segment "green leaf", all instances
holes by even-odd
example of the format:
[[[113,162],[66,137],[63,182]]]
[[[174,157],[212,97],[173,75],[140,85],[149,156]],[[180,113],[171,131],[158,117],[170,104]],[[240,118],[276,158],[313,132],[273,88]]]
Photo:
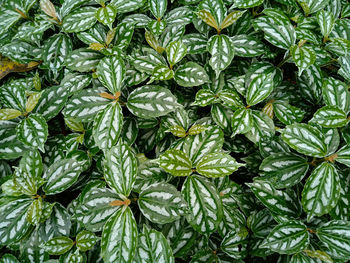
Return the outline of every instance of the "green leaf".
[[[149,8],[153,15],[156,19],[161,19],[164,15],[165,12],[167,8],[167,1],[165,0],[150,0],[149,3]]]
[[[168,241],[162,233],[150,228],[143,224],[143,233],[139,234],[139,239],[137,251],[137,262],[144,263],[156,263],[160,262],[169,263],[175,263],[173,253]]]
[[[119,141],[117,145],[111,148],[106,154],[104,165],[104,175],[105,179],[108,184],[116,193],[121,194],[128,197],[134,185],[137,173],[137,160],[132,150],[126,143]]]
[[[214,93],[210,90],[204,89],[200,89],[197,93],[195,99],[195,100],[192,105],[197,105],[203,107],[207,106],[208,105],[212,104],[216,101],[216,97]]]
[[[28,98],[26,104],[26,112],[28,113],[32,112],[35,107],[37,104],[40,98],[42,93],[40,92],[34,92],[36,93],[32,93]]]
[[[301,157],[298,155],[290,153],[276,153],[271,155],[264,159],[259,168],[264,174],[273,184],[277,189],[283,188],[287,188],[295,185],[299,183],[305,176],[309,168],[309,164],[308,164],[306,159]]]
[[[310,156],[319,157],[324,157],[327,152],[327,147],[324,134],[320,133],[318,129],[306,124],[293,124],[287,126],[282,132],[282,137],[285,142],[293,149],[300,153]]]
[[[13,61],[20,63],[24,63],[22,64],[28,63],[34,60],[33,53],[34,46],[24,41],[16,40],[12,42],[4,45],[0,46],[0,51],[2,55],[7,57]]]
[[[263,4],[264,0],[235,0],[233,6],[230,8],[239,8],[243,9],[250,8]]]
[[[68,118],[73,118],[77,120],[86,121],[93,119],[98,112],[106,108],[111,101],[110,99],[104,98],[99,95],[100,90],[94,89],[87,89],[77,93],[69,100],[65,107],[63,111],[64,116]]]
[[[187,47],[180,41],[173,41],[175,42],[171,42],[167,47],[166,50],[168,61],[170,64],[170,66],[172,66],[181,61],[183,57],[187,54]]]
[[[66,66],[70,69],[76,71],[82,72],[86,72],[91,71],[97,67],[99,63],[103,56],[101,53],[93,50],[84,48],[80,48],[75,50],[69,54],[66,58]]]
[[[154,69],[152,73],[152,78],[156,80],[168,80],[173,78],[174,76],[174,71],[167,66],[162,64],[158,64]],[[152,81],[148,82],[151,83]]]
[[[0,109],[0,120],[9,120],[14,119],[22,115],[22,112],[18,110],[14,109]]]
[[[266,49],[264,45],[259,41],[255,38],[247,35],[236,35],[232,37],[231,38],[232,41],[234,46],[235,54],[236,56],[245,57],[254,57],[259,56],[265,53]]]
[[[228,154],[224,153],[212,153],[203,157],[198,163],[196,167],[196,171],[200,174],[209,177],[219,177],[229,175],[233,173],[234,171],[238,170],[239,167],[245,166],[245,164],[238,163],[235,159]]]
[[[67,252],[73,247],[74,243],[70,238],[63,236],[59,237],[56,237],[51,239],[43,245],[44,250],[50,254],[53,255],[61,255]]]
[[[11,254],[4,254],[0,259],[0,263],[20,263],[17,259],[16,257]]]
[[[44,192],[48,195],[56,194],[64,191],[74,184],[78,178],[80,174],[84,169],[82,161],[78,161],[75,159],[61,159],[50,166],[45,172],[43,178],[47,181],[43,188]]]
[[[246,101],[249,106],[252,106],[259,103],[265,99],[270,95],[274,88],[274,82],[272,73],[261,73],[263,74],[259,74],[254,78],[252,79],[248,87],[246,97]]]
[[[23,111],[25,110],[26,100],[25,88],[23,87],[19,81],[12,81],[1,86],[0,93],[0,97],[2,104],[4,108],[15,109],[20,110],[18,111]]]
[[[350,167],[350,147],[347,145],[345,145],[337,151],[336,155],[336,159],[335,160],[340,163],[344,164],[349,167]]]
[[[96,22],[97,21],[95,15],[97,9],[94,7],[90,6],[86,6],[77,9],[69,13],[68,15],[64,17],[62,25],[62,29],[66,32],[71,33],[75,32],[73,33],[84,31],[92,27]]]
[[[175,81],[176,81],[178,85],[185,87],[190,87],[203,85],[205,83],[209,82],[209,77],[203,67],[196,63],[191,61],[179,66],[175,72]]]
[[[246,239],[248,235],[248,233],[247,229],[243,228],[241,229],[233,230],[228,233],[227,234],[222,241],[220,247],[223,251],[225,253],[231,257],[232,258],[236,259],[240,259],[245,257],[247,252],[247,244]]]
[[[38,148],[43,152],[45,151],[44,147],[44,143],[46,142],[48,134],[48,126],[45,119],[39,114],[31,114],[30,116],[22,120],[18,126],[17,127],[17,138],[26,145],[33,148]]]
[[[296,204],[289,193],[286,191],[282,191],[276,190],[274,186],[270,182],[257,180],[252,183],[247,184],[258,199],[272,212],[278,215],[284,215],[289,217],[294,218],[299,214],[299,204]]]
[[[252,128],[246,133],[245,134],[246,137],[254,143],[258,143],[263,138],[269,138],[273,136],[275,132],[275,127],[273,122],[270,117],[269,117],[264,113],[261,111],[252,110]]]
[[[136,0],[132,1],[124,0],[111,0],[110,4],[111,4],[117,8],[118,13],[125,13],[134,11],[143,6],[145,2],[144,0]]]
[[[349,240],[350,234],[350,224],[348,221],[334,220],[322,225],[321,227],[317,228],[316,233],[318,237],[321,241],[328,249],[333,257],[343,260],[347,260],[350,256],[350,244]]]
[[[59,113],[65,105],[67,101],[69,94],[69,90],[68,90],[63,86],[54,86],[52,87],[46,88],[41,94],[40,98],[34,110],[35,113],[38,113],[42,115],[47,121],[58,115]]]
[[[116,94],[116,92],[120,92],[121,90],[123,81],[125,77],[125,65],[122,59],[116,56],[107,56],[100,61],[97,67],[96,72],[100,81],[112,94]]]
[[[215,126],[211,126],[211,127],[202,132],[198,134],[193,136],[189,136],[185,137],[184,143],[180,150],[188,154],[194,166],[196,166],[201,159],[206,155],[217,151],[222,147],[224,140],[224,136],[223,132],[219,128]]]
[[[214,17],[209,11],[205,10],[200,10],[197,12],[197,16],[202,19],[205,23],[214,28],[218,30],[219,30],[219,26],[218,26],[217,22]]]
[[[328,128],[336,128],[346,126],[349,120],[347,118],[347,114],[341,109],[337,106],[326,106],[317,110],[310,122],[319,124],[323,127]]]
[[[277,102],[273,102],[273,111],[275,115],[278,119],[280,121],[284,124],[287,125],[293,124],[293,123],[302,121],[303,117],[304,117],[304,113],[302,110],[287,103],[282,101],[275,101]]]
[[[314,50],[310,47],[304,47],[306,46],[300,47],[296,45],[292,45],[290,49],[290,53],[296,65],[299,69],[299,76],[301,75],[303,71],[315,63],[316,59],[316,54]]]
[[[166,115],[167,114],[176,110],[179,106],[176,98],[168,89],[157,86],[144,86],[139,88],[138,88],[131,92],[128,98],[127,105],[128,109],[135,115],[138,117],[147,118],[152,118]]]
[[[268,236],[264,241],[264,242],[261,246],[265,248],[271,249],[271,250],[280,254],[294,254],[303,251],[309,244],[309,236],[307,228],[304,224],[299,221],[287,221],[274,227]]]
[[[332,31],[335,23],[335,19],[334,15],[330,11],[322,10],[321,11],[317,13],[317,21],[320,27],[322,35],[326,38],[328,38],[329,35]]]
[[[30,223],[26,219],[26,212],[32,201],[30,198],[21,198],[12,200],[6,203],[2,203],[0,209],[0,244],[3,245],[9,244],[18,240],[22,238],[26,234],[30,227]]]
[[[76,245],[79,250],[84,252],[89,250],[93,248],[93,247],[99,239],[96,235],[91,232],[84,230],[77,234],[76,239]]]
[[[119,209],[106,223],[103,229],[101,243],[101,251],[103,259],[107,262],[126,263],[132,262],[136,252],[138,237],[137,225],[134,217],[129,206],[124,209]]]
[[[33,150],[25,153],[21,159],[19,164],[19,168],[25,173],[29,175],[34,178],[39,178],[42,174],[43,168],[42,159],[39,151],[35,150],[33,152]]]
[[[182,188],[182,192],[186,201],[187,201],[190,213],[187,215],[187,219],[194,229],[202,234],[209,236],[209,235],[216,230],[219,224],[222,219],[223,214],[222,205],[219,195],[215,186],[211,182],[204,178],[195,175],[193,176],[187,177]]]
[[[192,163],[189,158],[185,153],[180,150],[173,149],[169,149],[171,150],[168,150],[160,156],[159,161],[159,166],[161,167],[167,172],[175,176],[189,176],[192,172]]]
[[[31,196],[35,196],[37,193],[38,188],[43,184],[38,182],[42,181],[32,175],[25,172],[18,168],[15,170],[13,179],[18,191],[19,191],[23,194]]]
[[[27,221],[33,225],[39,225],[43,210],[43,202],[41,197],[40,197],[36,199],[35,199],[29,207],[27,211],[27,215],[26,217]]]
[[[291,46],[295,43],[296,39],[296,35],[294,27],[289,22],[281,25],[278,21],[271,17],[265,16],[261,16],[257,18],[253,22],[255,28],[263,30],[264,32],[265,39],[273,45],[282,49],[289,50]]]
[[[218,96],[224,105],[229,107],[233,109],[237,108],[244,107],[244,105],[238,93],[234,90],[225,89],[221,91],[220,91],[218,95]]]
[[[207,47],[208,52],[211,54],[211,59],[210,57],[209,63],[212,68],[215,72],[217,77],[219,76],[220,72],[227,68],[231,63],[234,57],[234,45],[232,39],[225,35],[214,35],[209,39]]]
[[[222,22],[220,26],[220,28],[221,30],[230,26],[238,20],[245,12],[246,11],[242,11],[236,10],[228,14]]]
[[[65,59],[72,50],[72,43],[70,38],[63,34],[56,34],[48,39],[44,46],[44,52],[43,56],[44,62],[48,67],[48,68],[54,72],[56,72],[62,68],[64,64]]]
[[[0,158],[3,159],[15,159],[22,156],[29,148],[28,146],[27,146],[17,139],[16,132],[16,128],[11,128],[13,129],[0,129]]]
[[[253,124],[252,111],[249,109],[244,108],[240,108],[235,111],[232,117],[232,137],[236,135],[237,134],[243,134],[247,132],[251,129]]]
[[[185,209],[187,205],[181,194],[173,185],[161,182],[153,184],[148,187],[141,192],[138,199],[138,204],[141,211],[143,215],[153,223],[161,224],[170,223],[179,219],[185,214]]]
[[[117,14],[117,9],[112,5],[110,4],[106,6],[99,8],[96,12],[96,17],[98,21],[105,25],[107,25],[111,30],[112,28],[112,26]]]
[[[316,12],[324,8],[329,2],[329,0],[324,0],[320,1],[316,0],[297,0],[297,1],[303,9],[306,15],[308,15]]]
[[[205,10],[211,14],[211,16],[213,16],[215,21],[217,25],[221,25],[224,19],[227,12],[227,10],[222,0],[203,0],[199,5],[198,10]]]
[[[82,210],[83,216],[80,220],[88,230],[95,232],[102,231],[103,226],[110,217],[112,215],[121,207],[117,206],[111,206],[110,203],[121,198],[112,190],[108,188],[94,188],[86,194],[82,203]]]
[[[302,204],[304,209],[307,214],[308,221],[315,216],[321,216],[330,212],[337,203],[339,199],[340,195],[340,183],[338,174],[336,169],[331,163],[324,162],[314,169],[309,177],[306,182],[302,194]]]
[[[350,108],[350,94],[346,85],[346,84],[338,80],[331,77],[324,80],[322,88],[322,92],[326,105],[331,106],[337,106],[341,109],[347,113],[349,112]]]
[[[101,149],[105,150],[109,149],[116,144],[119,138],[122,128],[123,123],[123,119],[122,110],[118,102],[115,101],[109,105],[103,110],[97,113],[94,120],[93,133],[94,141]]]

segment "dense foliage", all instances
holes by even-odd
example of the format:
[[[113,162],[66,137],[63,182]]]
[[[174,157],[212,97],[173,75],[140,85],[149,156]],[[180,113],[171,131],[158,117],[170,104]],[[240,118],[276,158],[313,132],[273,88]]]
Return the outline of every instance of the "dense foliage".
[[[347,262],[350,258],[350,129],[348,125],[350,106],[350,3],[344,0],[189,0],[0,0],[0,263],[27,262],[135,262],[160,263],[183,262],[200,263],[223,262]]]

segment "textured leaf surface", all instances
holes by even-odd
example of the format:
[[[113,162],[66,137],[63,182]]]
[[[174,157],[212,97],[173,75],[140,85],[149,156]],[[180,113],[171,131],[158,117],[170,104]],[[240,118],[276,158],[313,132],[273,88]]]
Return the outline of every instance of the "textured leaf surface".
[[[345,259],[349,258],[350,254],[350,246],[349,239],[350,233],[349,228],[350,226],[348,221],[342,221],[335,220],[327,223],[317,229],[317,235],[321,242],[337,257],[335,258]]]
[[[306,227],[303,223],[296,221],[288,221],[278,225],[274,228],[272,230],[268,237],[265,240],[262,246],[272,250],[281,254],[292,254],[300,252],[308,246],[309,242],[309,235]]]
[[[317,110],[314,115],[310,122],[316,123],[326,128],[335,128],[342,127],[346,125],[347,125],[348,121],[346,113],[338,107],[336,106],[326,106]]]
[[[121,131],[123,123],[123,119],[122,110],[118,102],[114,102],[109,105],[103,110],[97,113],[94,120],[93,133],[94,138],[95,142],[100,148],[105,150],[110,148],[116,144],[119,138]]]
[[[174,221],[180,219],[181,215],[185,214],[185,209],[187,205],[182,196],[180,192],[172,185],[165,183],[156,183],[143,190],[139,195],[138,204],[143,215],[151,221],[155,223],[162,224],[169,223]]]
[[[203,67],[194,62],[187,62],[187,63],[178,67],[175,73],[175,81],[181,86],[185,87],[200,86],[209,81],[209,78],[206,72]]]
[[[47,180],[47,181],[43,188],[43,189],[47,195],[51,195],[56,194],[62,192],[71,186],[77,180],[79,175],[83,171],[82,162],[78,161],[74,159],[64,159],[52,164],[44,174],[43,178]]]
[[[312,173],[306,182],[302,194],[302,202],[304,210],[308,213],[308,220],[315,216],[320,216],[325,214],[329,212],[337,203],[339,199],[340,195],[340,183],[338,174],[336,169],[331,163],[324,162],[312,171]]]
[[[113,94],[121,90],[122,85],[125,75],[125,65],[122,59],[116,56],[107,56],[100,61],[97,67],[96,72],[101,83]]]
[[[200,174],[209,177],[219,177],[229,175],[236,171],[239,167],[244,166],[244,164],[238,163],[234,158],[227,154],[223,153],[214,153],[204,156],[198,163],[196,167],[196,171]]]
[[[234,46],[233,42],[228,36],[224,35],[215,35],[209,39],[207,48],[211,56],[209,63],[212,68],[216,73],[217,77],[218,76],[220,72],[228,67],[231,63],[234,56]]]
[[[273,182],[276,188],[283,188],[292,186],[298,183],[303,179],[306,174],[308,170],[309,166],[306,159],[297,155],[290,153],[276,153],[271,155],[264,159],[260,166],[260,171],[261,169],[268,178]]]
[[[310,156],[321,157],[325,155],[327,151],[327,148],[324,135],[318,130],[310,125],[302,124],[294,124],[286,126],[286,127],[282,134],[283,139],[290,147],[299,152]]]
[[[104,164],[104,174],[106,181],[111,188],[117,193],[123,194],[127,197],[130,193],[136,178],[137,172],[137,160],[132,150],[126,143],[119,141],[117,145],[111,148],[106,154],[106,158]]]
[[[219,195],[213,184],[205,179],[198,176],[191,176],[186,179],[182,189],[182,192],[186,201],[187,201],[190,212],[187,218],[189,222],[195,230],[205,235],[209,235],[217,229],[219,223],[222,218],[223,214],[222,205]]]
[[[39,148],[43,153],[44,151],[44,143],[46,142],[48,134],[48,126],[45,119],[40,115],[38,114],[32,114],[27,118],[22,121],[17,128],[17,138],[26,145],[33,148]]]
[[[124,208],[126,209],[119,209],[106,223],[103,229],[101,241],[101,246],[103,259],[108,262],[132,262],[136,252],[138,232],[136,222],[134,217],[129,207]]]
[[[174,263],[174,258],[172,250],[167,240],[162,233],[155,230],[151,229],[144,225],[143,233],[139,234],[139,240],[138,244],[137,253],[138,261],[142,263],[157,263],[155,262]]]
[[[18,198],[20,199],[15,199],[1,206],[0,211],[0,218],[1,222],[0,229],[0,244],[4,245],[9,244],[23,237],[26,233],[30,227],[30,223],[26,219],[26,212],[28,208],[32,201],[27,198]]]
[[[65,32],[70,32],[68,33],[84,31],[92,27],[96,22],[95,11],[96,13],[96,8],[87,6],[75,10],[70,13],[64,18],[62,27]]]
[[[127,105],[128,109],[135,115],[139,117],[146,118],[150,118],[162,116],[176,110],[179,106],[176,99],[168,89],[163,88],[156,86],[144,86],[136,89],[129,95]]]

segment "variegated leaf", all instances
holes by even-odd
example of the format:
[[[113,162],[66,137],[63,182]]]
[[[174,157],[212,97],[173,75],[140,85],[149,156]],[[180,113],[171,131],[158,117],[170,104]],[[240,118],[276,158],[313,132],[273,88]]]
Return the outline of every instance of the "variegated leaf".
[[[72,33],[73,32],[79,32],[84,31],[90,28],[95,24],[97,20],[95,16],[96,10],[98,10],[94,7],[90,6],[86,6],[77,9],[71,12],[66,16],[65,16],[63,20],[62,29],[66,32]]]
[[[216,73],[216,77],[217,76],[221,73],[220,72],[227,68],[231,63],[233,59],[234,55],[234,45],[232,39],[225,35],[215,35],[209,39],[207,47],[208,50],[211,55],[211,59],[210,59],[209,63],[212,68]]]
[[[182,188],[182,192],[184,197],[188,204],[190,214],[186,216],[188,221],[196,231],[208,236],[216,230],[221,220],[223,215],[222,204],[219,195],[216,188],[211,182],[204,178],[194,175],[187,178]]]
[[[229,175],[233,173],[235,171],[240,167],[244,166],[246,164],[239,163],[232,157],[230,155],[223,153],[213,153],[205,156],[199,161],[196,167],[196,171],[200,174],[209,177],[219,177]]]
[[[306,182],[302,194],[302,202],[305,212],[307,212],[308,220],[315,216],[321,216],[330,212],[332,208],[336,205],[339,199],[340,195],[340,183],[338,174],[336,168],[332,164],[325,162],[322,163],[312,171],[312,173]]]
[[[159,224],[163,224],[172,222],[177,220],[181,218],[181,216],[185,214],[185,209],[187,205],[182,196],[173,185],[165,183],[157,183],[151,185],[142,191],[139,196],[138,200],[138,204],[141,211],[144,216],[152,222]]]
[[[82,161],[78,161],[75,159],[64,159],[52,164],[45,172],[43,177],[46,181],[43,189],[47,195],[51,195],[59,193],[64,191],[74,184],[78,178],[80,174],[84,169]]]
[[[162,116],[176,110],[179,106],[176,98],[168,89],[157,86],[145,86],[138,88],[131,92],[128,98],[127,105],[128,109],[135,115],[139,117],[146,118],[150,118]]]
[[[105,150],[109,149],[117,143],[120,134],[122,129],[123,123],[123,119],[122,110],[118,102],[115,101],[109,105],[95,116],[93,127],[93,135],[95,143],[102,149]]]
[[[124,263],[131,263],[136,253],[138,233],[137,226],[135,219],[131,210],[128,206],[123,209],[119,209],[106,223],[103,229],[101,241],[101,251],[103,259],[107,262]]]
[[[132,149],[126,143],[119,141],[117,145],[111,148],[106,154],[104,165],[104,175],[105,179],[108,184],[116,193],[121,194],[128,197],[134,185],[137,173],[137,160],[134,154]]]
[[[166,171],[175,176],[189,176],[192,172],[192,163],[187,155],[183,152],[179,150],[171,149],[169,150],[168,150],[160,156],[159,161],[159,166],[161,167]]]
[[[33,148],[37,148],[44,152],[44,143],[46,142],[48,135],[48,126],[45,119],[39,114],[31,114],[30,116],[22,120],[20,124],[17,127],[17,138],[26,145]]]
[[[116,56],[107,56],[100,61],[97,67],[96,72],[100,81],[112,94],[116,94],[116,92],[120,92],[121,90],[123,81],[125,77],[125,65],[122,59]]]
[[[282,135],[283,140],[292,148],[297,151],[303,154],[316,157],[322,157],[326,155],[327,151],[327,147],[324,135],[320,131],[313,127],[309,125],[305,124],[293,124],[289,125],[283,130]]]

